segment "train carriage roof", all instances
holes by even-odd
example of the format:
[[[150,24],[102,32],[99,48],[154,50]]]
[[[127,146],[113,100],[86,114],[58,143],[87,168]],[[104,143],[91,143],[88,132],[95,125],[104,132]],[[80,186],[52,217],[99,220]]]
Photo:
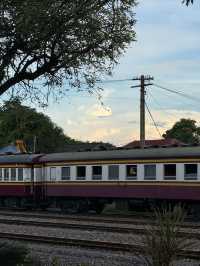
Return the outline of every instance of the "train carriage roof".
[[[196,146],[194,147],[181,147],[159,148],[137,149],[120,149],[100,151],[76,152],[55,153],[47,154],[26,154],[4,155],[0,155],[0,165],[7,164],[24,164],[45,163],[51,162],[78,161],[83,161],[106,160],[115,160],[131,159],[135,160],[150,159],[165,159],[188,158],[193,158],[200,159],[200,146]]]
[[[17,154],[13,155],[0,155],[0,164],[30,164],[38,162],[38,159],[43,155],[39,154]]]
[[[45,155],[40,158],[40,162],[52,162],[73,161],[98,160],[129,159],[149,159],[172,158],[200,158],[200,145],[195,147],[180,147],[160,148],[138,149],[126,149],[128,150],[123,149],[104,151],[77,152],[55,153]]]

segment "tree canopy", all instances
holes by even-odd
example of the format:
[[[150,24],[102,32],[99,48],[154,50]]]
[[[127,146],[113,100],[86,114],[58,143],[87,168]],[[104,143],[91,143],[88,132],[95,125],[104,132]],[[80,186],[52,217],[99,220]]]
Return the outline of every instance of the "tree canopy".
[[[163,134],[163,137],[166,138],[176,138],[176,139],[188,144],[191,144],[200,143],[200,126],[199,128],[196,124],[196,121],[191,119],[185,119],[183,118],[179,120],[181,121],[176,122],[171,129],[167,130],[165,134]]]
[[[26,145],[27,145],[28,151],[33,152],[34,147],[34,138],[36,135],[36,152],[48,152],[63,151],[65,145],[70,144],[81,143],[65,135],[62,129],[52,122],[50,118],[42,113],[38,113],[35,109],[25,106],[21,104],[19,99],[15,98],[15,99],[6,102],[0,109],[0,146],[8,145],[9,144],[17,139],[23,139]]]
[[[135,33],[134,28],[135,22],[133,9],[136,4],[136,0],[44,0],[5,0],[0,2],[0,96],[12,87],[12,93],[20,94],[26,96],[30,95],[41,101],[41,95],[45,95],[50,93],[50,91],[56,94],[62,94],[64,89],[63,82],[66,78],[71,86],[79,88],[82,81],[87,85],[88,90],[92,91],[96,80],[104,73],[110,73],[113,66],[117,61],[120,54],[122,54],[130,43],[135,40]]]
[[[193,4],[194,1],[192,0],[183,0],[182,2],[186,4],[188,7],[189,4]]]

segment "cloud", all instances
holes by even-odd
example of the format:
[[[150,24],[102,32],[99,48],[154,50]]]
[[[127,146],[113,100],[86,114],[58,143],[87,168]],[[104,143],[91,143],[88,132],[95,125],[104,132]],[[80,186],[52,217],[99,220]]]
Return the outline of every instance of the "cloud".
[[[76,122],[70,119],[67,119],[66,121],[66,125],[72,126],[76,126],[78,124]]]
[[[86,114],[89,116],[102,118],[100,117],[108,117],[112,115],[112,111],[110,107],[102,106],[103,105],[94,104],[93,106],[89,107],[87,111],[86,110]]]
[[[156,121],[155,122],[156,126],[160,128],[166,128],[167,123],[166,122]],[[155,126],[153,122],[149,124],[152,126]]]
[[[107,83],[105,87],[104,86],[102,93],[101,91],[102,100],[103,100],[111,96],[115,93],[115,89],[114,88],[109,86],[108,88]]]
[[[138,124],[138,121],[134,120],[131,120],[126,122],[129,124]]]
[[[188,8],[181,4],[181,0],[173,1],[148,0],[140,2],[136,10],[137,24],[136,23],[137,42],[133,43],[121,59],[118,65],[115,69],[112,79],[130,79],[136,75],[147,74],[153,75],[156,83],[168,88],[182,91],[200,98],[199,93],[200,75],[200,50],[199,46],[200,40],[200,24],[199,7],[197,3]],[[131,81],[129,82],[118,82],[101,84],[104,89],[101,93],[103,102],[109,105],[108,109],[101,106],[94,97],[70,98],[70,100],[73,104],[69,105],[64,101],[58,106],[50,108],[48,113],[52,119],[67,132],[69,136],[83,140],[112,142],[117,145],[125,144],[135,139],[139,139],[140,132],[139,123],[139,89],[130,89],[130,85],[137,85]],[[163,110],[156,108],[153,102],[148,97],[147,99],[155,121],[161,133],[162,134],[181,118],[189,118],[200,121],[200,109],[199,104],[172,94],[166,92],[155,87],[148,88],[151,92]],[[147,113],[146,118],[146,138],[151,139],[160,138],[160,137]]]
[[[120,129],[118,128],[98,128],[94,129],[93,127],[93,130],[88,134],[88,138],[93,141],[106,141],[106,139],[112,139],[114,135],[115,136],[120,134]]]
[[[78,105],[77,111],[81,112],[85,110],[86,108],[86,106],[84,105],[80,105],[79,107]]]
[[[194,6],[187,8],[181,4],[181,1],[171,1],[149,0],[147,1],[141,1],[136,10],[137,22],[136,26],[137,38],[137,42],[133,43],[131,47],[126,51],[125,56],[121,58],[120,62],[115,71],[116,75],[122,77],[130,73],[131,68],[135,75],[142,73],[155,75],[155,78],[164,77],[162,78],[172,80],[184,78],[189,79],[195,75],[199,77],[200,66],[199,61],[200,50],[199,52],[200,34],[199,35],[200,22],[199,9]]]

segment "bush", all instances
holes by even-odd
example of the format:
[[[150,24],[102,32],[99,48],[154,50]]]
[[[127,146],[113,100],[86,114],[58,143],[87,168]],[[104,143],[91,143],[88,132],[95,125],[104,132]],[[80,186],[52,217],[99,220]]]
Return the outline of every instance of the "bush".
[[[21,246],[4,242],[5,243],[0,243],[0,264],[2,265],[9,266],[13,266],[20,265],[25,262],[25,260],[28,254],[28,249],[23,246]]]
[[[155,210],[154,212],[156,219],[157,224],[156,225],[156,229],[154,225],[147,227],[147,231],[144,237],[144,254],[143,258],[146,264],[150,266],[170,266],[174,260],[176,260],[181,249],[183,249],[191,245],[187,239],[180,237],[179,233],[186,214],[183,209],[179,206],[175,206],[174,208],[171,207],[167,208],[163,208],[160,210]]]

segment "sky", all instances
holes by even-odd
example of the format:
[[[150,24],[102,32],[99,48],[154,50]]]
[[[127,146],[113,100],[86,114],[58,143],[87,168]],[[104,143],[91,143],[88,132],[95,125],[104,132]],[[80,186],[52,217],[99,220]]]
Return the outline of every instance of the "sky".
[[[157,125],[161,135],[177,121],[181,118],[190,118],[200,122],[200,89],[200,2],[196,0],[193,6],[187,7],[181,4],[181,0],[140,0],[138,5],[135,10],[137,22],[135,28],[137,36],[137,42],[132,43],[121,58],[118,65],[114,68],[112,80],[129,79],[143,74],[154,76],[154,83],[170,89],[184,92],[196,98],[196,101],[176,95],[151,85],[147,89],[146,101]],[[101,84],[103,89],[102,96],[104,105],[102,106],[98,99],[83,92],[70,92],[68,96],[64,98],[58,103],[50,102],[48,108],[44,109],[36,108],[43,112],[47,115],[59,126],[63,128],[65,134],[73,138],[85,141],[98,141],[109,142],[115,145],[121,146],[131,141],[139,139],[139,88],[132,88],[130,87],[139,83],[135,81],[120,81],[116,82],[106,82]],[[147,112],[146,115],[146,139],[158,139],[160,136]]]

